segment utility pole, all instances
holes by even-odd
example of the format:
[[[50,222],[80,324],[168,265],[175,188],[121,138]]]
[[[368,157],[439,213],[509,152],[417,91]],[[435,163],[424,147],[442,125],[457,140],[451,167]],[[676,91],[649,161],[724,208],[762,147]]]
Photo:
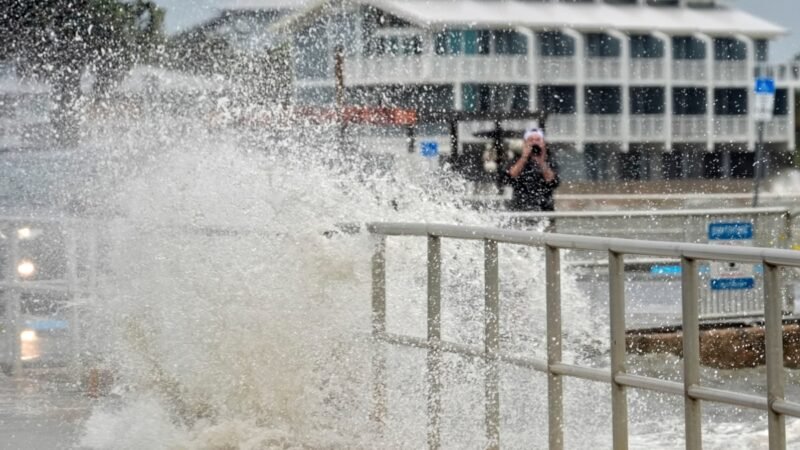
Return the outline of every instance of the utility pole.
[[[760,181],[764,174],[764,168],[765,152],[763,139],[765,122],[772,119],[774,107],[775,85],[773,78],[765,77],[760,77],[755,79],[755,104],[753,110],[753,119],[757,121],[758,134],[754,158],[754,190],[752,206],[757,208],[759,195]]]
[[[344,67],[344,48],[339,44],[335,49],[335,64],[334,68],[335,82],[335,99],[336,117],[338,129],[338,145],[340,153],[344,155],[346,140],[345,141],[346,129],[345,102]]]

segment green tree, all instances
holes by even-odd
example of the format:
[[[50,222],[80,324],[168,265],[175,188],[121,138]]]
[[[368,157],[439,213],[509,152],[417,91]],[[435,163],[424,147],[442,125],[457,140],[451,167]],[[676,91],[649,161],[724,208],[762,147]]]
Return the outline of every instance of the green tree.
[[[62,144],[74,144],[77,138],[78,104],[81,94],[81,78],[90,69],[95,76],[91,96],[98,98],[106,95],[111,88],[136,62],[153,57],[153,50],[163,42],[162,32],[164,13],[153,2],[142,0],[127,3],[115,0],[0,0],[0,59],[11,60],[24,75],[42,77],[51,84],[57,107],[53,119],[53,124]]]

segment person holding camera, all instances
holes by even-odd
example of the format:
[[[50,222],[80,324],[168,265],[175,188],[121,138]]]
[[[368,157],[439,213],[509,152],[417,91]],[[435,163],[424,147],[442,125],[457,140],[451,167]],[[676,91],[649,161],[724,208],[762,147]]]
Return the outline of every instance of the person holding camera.
[[[535,128],[530,128],[524,131],[522,153],[514,158],[509,165],[507,171],[513,191],[509,209],[513,211],[554,211],[554,190],[559,186],[560,182],[555,162],[549,157],[542,130]],[[535,224],[539,220],[524,220],[522,224]]]

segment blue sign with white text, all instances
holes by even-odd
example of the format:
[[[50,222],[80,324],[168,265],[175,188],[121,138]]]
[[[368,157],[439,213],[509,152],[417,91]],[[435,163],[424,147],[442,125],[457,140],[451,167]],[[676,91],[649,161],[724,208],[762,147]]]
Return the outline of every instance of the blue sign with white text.
[[[765,77],[761,77],[756,79],[755,86],[755,94],[763,94],[774,95],[775,91],[775,86],[774,79]]]
[[[749,222],[718,222],[708,224],[708,240],[749,240],[753,239],[753,224]]]
[[[755,284],[754,278],[750,277],[746,278],[731,278],[711,279],[711,290],[740,290],[753,289]]]
[[[438,156],[439,153],[438,144],[436,141],[423,141],[420,143],[421,147],[420,153],[423,157],[432,158]]]

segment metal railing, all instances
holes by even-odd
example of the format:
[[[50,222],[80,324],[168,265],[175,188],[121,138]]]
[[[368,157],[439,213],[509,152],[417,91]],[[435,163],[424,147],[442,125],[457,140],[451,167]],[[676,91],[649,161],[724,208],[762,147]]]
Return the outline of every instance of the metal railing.
[[[563,377],[572,377],[608,383],[611,387],[613,449],[628,449],[628,417],[626,392],[629,387],[684,396],[685,434],[686,449],[701,449],[701,401],[708,401],[767,411],[769,449],[786,448],[785,416],[800,417],[800,404],[784,399],[785,377],[783,366],[782,314],[779,300],[781,267],[800,267],[800,253],[788,250],[693,244],[568,235],[449,225],[397,223],[374,223],[367,226],[377,240],[372,262],[372,335],[376,343],[372,366],[373,386],[372,419],[382,425],[387,415],[386,356],[384,343],[427,350],[427,440],[429,448],[439,448],[441,435],[441,361],[444,352],[485,359],[485,434],[488,448],[500,449],[501,437],[499,374],[501,362],[547,373],[549,449],[562,449],[564,445],[564,423]],[[700,381],[699,318],[698,310],[699,260],[723,260],[764,265],[764,293],[767,387],[766,396],[753,395],[703,386]],[[682,270],[683,383],[628,373],[626,369],[625,289],[624,260],[626,255],[643,255],[680,259]],[[563,363],[562,359],[561,270],[561,252],[567,249],[602,251],[608,254],[610,322],[610,370]],[[500,243],[543,247],[545,256],[545,280],[542,287],[546,291],[547,359],[520,357],[503,352],[500,339],[498,247]],[[441,336],[441,243],[442,239],[480,240],[484,241],[485,313],[483,348],[443,340]],[[388,236],[415,236],[427,238],[427,337],[423,339],[411,336],[388,333],[386,329],[386,240]]]

